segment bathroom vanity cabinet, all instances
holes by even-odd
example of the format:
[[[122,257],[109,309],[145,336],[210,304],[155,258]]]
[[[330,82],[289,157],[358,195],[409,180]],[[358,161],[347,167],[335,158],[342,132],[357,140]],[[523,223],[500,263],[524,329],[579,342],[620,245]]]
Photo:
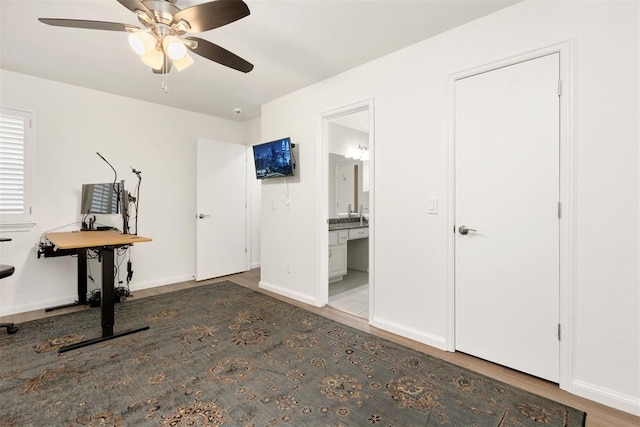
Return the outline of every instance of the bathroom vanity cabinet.
[[[329,282],[334,281],[341,280],[343,276],[347,274],[347,243],[349,235],[349,230],[337,230],[329,232]]]
[[[341,280],[347,273],[348,268],[361,271],[368,271],[368,245],[369,229],[367,225],[362,226],[358,221],[343,223],[337,225],[333,223],[332,227],[337,228],[329,231],[329,283]]]

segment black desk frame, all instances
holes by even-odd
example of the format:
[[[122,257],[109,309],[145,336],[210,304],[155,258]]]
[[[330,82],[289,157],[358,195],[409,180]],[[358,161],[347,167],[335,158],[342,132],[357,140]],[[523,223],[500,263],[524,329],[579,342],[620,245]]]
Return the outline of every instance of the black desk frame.
[[[58,353],[62,353],[112,339],[149,329],[149,325],[114,333],[115,313],[115,289],[114,282],[115,250],[120,247],[129,246],[126,244],[120,245],[110,245],[98,247],[59,250],[53,251],[45,251],[44,257],[57,256],[65,256],[77,254],[77,273],[78,301],[73,303],[47,308],[46,311],[50,311],[61,308],[85,304],[87,304],[86,296],[87,292],[87,251],[92,250],[99,251],[101,257],[102,271],[101,314],[101,321],[102,333],[101,337],[86,340],[58,348]]]
[[[45,257],[52,257],[73,255],[77,255],[77,284],[78,300],[72,303],[45,308],[45,312],[48,312],[64,308],[80,305],[84,305],[88,303],[87,298],[87,253],[88,249],[82,248],[78,249],[54,250],[52,248],[48,250],[46,248],[43,252]]]
[[[100,337],[86,340],[65,346],[59,348],[58,353],[62,353],[112,339],[149,329],[149,325],[114,333],[114,329],[115,317],[114,313],[115,297],[114,279],[115,251],[116,247],[112,246],[106,246],[98,249],[101,253],[102,261],[102,281],[101,304],[101,316],[102,336]],[[78,278],[80,278],[81,270],[84,270],[84,293],[86,296],[86,253],[87,249],[80,249],[78,259]],[[79,292],[81,291],[80,280],[78,283]],[[81,257],[80,252],[85,254]],[[80,267],[84,264],[84,268]]]

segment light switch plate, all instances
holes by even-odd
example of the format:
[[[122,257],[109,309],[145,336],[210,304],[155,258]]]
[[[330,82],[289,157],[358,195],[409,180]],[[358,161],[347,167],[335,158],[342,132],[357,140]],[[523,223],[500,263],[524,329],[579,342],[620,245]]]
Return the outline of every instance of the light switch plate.
[[[436,198],[429,198],[428,201],[428,206],[427,213],[430,214],[437,214],[438,212],[438,199]]]

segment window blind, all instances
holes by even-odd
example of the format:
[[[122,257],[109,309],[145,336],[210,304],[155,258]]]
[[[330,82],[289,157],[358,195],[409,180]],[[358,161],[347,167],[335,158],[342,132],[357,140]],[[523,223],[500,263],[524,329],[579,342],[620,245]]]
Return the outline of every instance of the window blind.
[[[25,183],[26,179],[25,162],[25,132],[27,121],[26,114],[2,109],[0,113],[0,216],[6,218],[8,216],[28,214],[25,199]]]

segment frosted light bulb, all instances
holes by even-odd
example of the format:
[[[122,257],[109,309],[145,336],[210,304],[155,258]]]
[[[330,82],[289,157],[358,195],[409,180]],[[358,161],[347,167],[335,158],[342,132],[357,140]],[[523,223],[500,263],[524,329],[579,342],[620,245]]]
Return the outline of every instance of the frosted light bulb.
[[[128,40],[130,45],[134,52],[140,56],[144,55],[145,52],[145,48],[144,44],[136,34],[137,33],[132,33],[128,36]]]
[[[177,38],[173,36],[167,36],[163,41],[163,46],[167,54],[171,59],[176,60],[180,60],[184,58],[187,53],[187,49],[183,42]]]

